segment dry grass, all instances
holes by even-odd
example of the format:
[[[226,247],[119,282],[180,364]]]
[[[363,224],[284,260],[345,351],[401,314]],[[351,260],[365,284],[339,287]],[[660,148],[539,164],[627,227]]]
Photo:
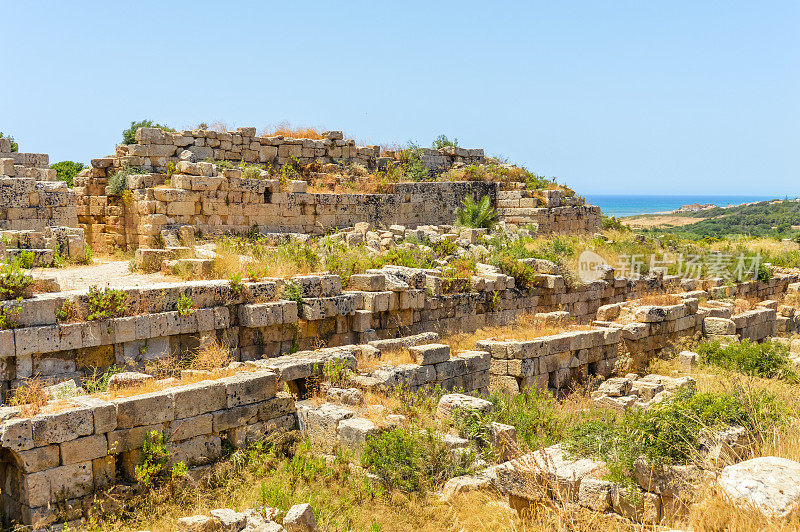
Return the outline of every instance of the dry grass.
[[[276,251],[272,252],[268,251],[257,258],[251,255],[243,255],[228,247],[218,246],[212,268],[212,277],[216,279],[227,279],[239,274],[244,280],[254,277],[263,278],[268,277],[287,278],[297,275],[306,275],[312,273],[315,269],[287,260]]]
[[[301,138],[319,140],[324,139],[321,129],[314,127],[302,127],[294,126],[286,120],[273,127],[270,126],[262,130],[258,135],[263,137],[278,136],[293,138]]]
[[[382,366],[387,365],[398,366],[402,364],[415,364],[416,360],[411,355],[408,349],[397,349],[399,350],[382,351],[379,358],[362,356],[358,358],[358,369],[361,371],[371,371],[377,369]]]
[[[211,371],[223,369],[229,365],[232,361],[229,350],[217,342],[213,342],[202,348],[192,357],[188,365],[188,369]]]
[[[8,403],[11,406],[20,406],[20,417],[31,417],[37,414],[47,405],[48,399],[46,389],[46,383],[41,379],[37,377],[32,377],[15,389]]]
[[[591,326],[577,324],[571,321],[565,321],[561,323],[553,323],[530,314],[523,314],[513,324],[505,326],[492,326],[484,327],[472,333],[455,333],[443,337],[440,342],[451,346],[451,351],[456,352],[466,350],[475,350],[477,341],[486,339],[527,341],[542,337],[569,331],[594,330]]]

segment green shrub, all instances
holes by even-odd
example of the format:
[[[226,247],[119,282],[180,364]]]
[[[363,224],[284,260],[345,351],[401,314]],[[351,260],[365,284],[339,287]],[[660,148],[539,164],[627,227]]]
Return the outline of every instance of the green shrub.
[[[770,282],[772,276],[772,272],[770,267],[762,262],[760,263],[758,268],[757,279],[762,282],[766,283]]]
[[[177,303],[177,309],[178,313],[182,316],[188,316],[194,313],[194,303],[192,297],[185,294],[181,294]]]
[[[187,470],[185,463],[181,461],[174,464],[171,470],[168,469],[170,454],[165,444],[163,433],[157,430],[153,430],[146,434],[142,449],[143,462],[135,466],[134,473],[135,479],[145,487],[149,487],[168,477],[176,478],[184,476]]]
[[[500,252],[490,256],[488,261],[490,264],[499,268],[503,274],[513,277],[515,280],[515,287],[522,289],[530,289],[537,285],[537,273],[535,269],[521,262],[515,257],[507,252]]]
[[[554,396],[546,391],[527,388],[523,393],[512,395],[500,393],[493,393],[488,398],[495,406],[494,411],[491,416],[491,421],[512,425],[516,428],[518,437],[531,449],[552,445],[562,440],[567,427],[566,421],[559,416],[560,410]]]
[[[12,306],[3,305],[5,306],[0,306],[0,330],[12,329],[16,327],[18,317],[22,309],[20,305]]]
[[[455,460],[447,447],[432,431],[412,426],[406,428],[398,428],[381,433],[368,439],[361,456],[361,463],[373,472],[384,486],[407,492],[424,492],[451,477],[469,473],[474,457],[466,453],[459,461]]]
[[[69,187],[73,187],[73,181],[77,174],[85,168],[84,164],[71,161],[61,161],[50,165],[50,168],[56,170],[58,180],[66,182]]]
[[[283,286],[281,298],[290,301],[295,301],[298,305],[298,309],[301,309],[303,300],[302,295],[302,291],[299,285],[292,281],[288,281]]]
[[[6,138],[11,141],[11,152],[18,152],[18,145],[15,141],[14,137],[12,136],[4,135],[4,133],[0,131],[0,138]]]
[[[602,215],[602,225],[603,229],[623,231],[626,231],[630,230],[629,227],[624,224],[617,218],[613,216]]]
[[[403,171],[403,178],[409,181],[424,181],[428,179],[430,173],[428,168],[421,159],[422,151],[418,146],[411,143],[408,148],[402,151],[397,156]]]
[[[734,343],[723,346],[719,341],[703,343],[696,349],[703,363],[742,373],[747,375],[765,378],[780,378],[795,381],[799,378],[789,360],[787,346],[772,342],[754,343],[746,339],[739,343]]]
[[[462,202],[462,206],[455,211],[457,225],[476,228],[491,228],[495,223],[497,215],[496,211],[491,206],[491,201],[489,197],[485,195],[477,203],[470,197],[465,197]]]
[[[14,300],[23,297],[33,283],[33,278],[21,270],[21,265],[19,261],[5,261],[0,264],[0,301],[5,300]]]
[[[653,466],[688,463],[698,458],[704,429],[719,429],[733,425],[744,426],[753,438],[758,438],[762,431],[781,422],[787,413],[772,396],[762,392],[748,393],[742,390],[717,393],[699,393],[683,390],[676,393],[674,398],[652,406],[648,410],[628,411],[621,417],[607,410],[596,416],[576,423],[570,430],[564,444],[567,450],[574,454],[602,459],[608,466],[611,479],[629,485],[633,485],[632,474],[634,461],[642,455]]]
[[[128,188],[128,176],[142,173],[141,169],[137,167],[126,166],[116,171],[109,177],[106,189],[106,193],[110,195],[119,195],[124,193]]]
[[[86,319],[90,321],[107,319],[124,316],[127,309],[127,295],[124,291],[106,287],[100,290],[95,286],[90,286],[87,294],[88,314]]]
[[[123,130],[122,135],[123,139],[122,144],[135,144],[136,142],[135,133],[138,128],[143,127],[159,128],[165,131],[172,132],[175,130],[165,125],[155,123],[150,120],[142,120],[140,121],[133,121],[128,129]]]
[[[455,138],[451,140],[445,135],[441,134],[434,140],[432,145],[434,149],[440,149],[446,147],[458,147],[458,140],[459,139]]]

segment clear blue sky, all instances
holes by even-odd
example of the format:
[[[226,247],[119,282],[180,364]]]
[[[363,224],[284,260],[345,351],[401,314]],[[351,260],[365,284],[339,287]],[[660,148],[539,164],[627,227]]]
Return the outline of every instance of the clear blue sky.
[[[0,129],[17,137],[22,151],[49,152],[52,161],[70,159],[84,162],[112,152],[129,121],[147,118],[181,128],[219,120],[230,126],[265,126],[283,121],[345,131],[355,138],[376,143],[416,141],[427,146],[439,133],[457,137],[463,147],[482,147],[541,174],[556,176],[582,193],[703,193],[799,195],[800,187],[800,3],[796,1],[752,2],[734,1],[414,2],[152,2],[135,0],[131,2],[4,2],[3,7],[3,81],[0,85]]]

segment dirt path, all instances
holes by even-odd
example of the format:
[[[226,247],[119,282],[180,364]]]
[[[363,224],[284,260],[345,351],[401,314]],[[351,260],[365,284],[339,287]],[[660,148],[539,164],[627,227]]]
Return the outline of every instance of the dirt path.
[[[129,272],[129,260],[96,259],[92,265],[73,265],[62,268],[37,268],[31,271],[35,277],[48,277],[55,278],[63,291],[85,289],[93,285],[100,287],[108,286],[115,287],[128,287],[145,285],[162,282],[173,282],[181,280],[175,277],[164,275],[160,273],[153,273]]]

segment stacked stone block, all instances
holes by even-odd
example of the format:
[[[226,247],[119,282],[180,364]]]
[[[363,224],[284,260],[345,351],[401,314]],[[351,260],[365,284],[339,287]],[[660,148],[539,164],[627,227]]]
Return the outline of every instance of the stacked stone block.
[[[490,387],[494,390],[515,393],[524,392],[527,388],[546,389],[563,389],[573,382],[585,380],[590,375],[608,376],[613,372],[617,359],[617,349],[621,334],[619,330],[614,328],[596,328],[592,330],[568,331],[524,341],[506,340],[482,340],[477,342],[477,349],[489,352],[491,356],[490,379]]]
[[[600,207],[584,204],[582,198],[574,196],[566,196],[564,190],[553,190],[533,191],[522,188],[512,190],[497,191],[497,210],[499,218],[505,222],[523,226],[529,224],[536,224],[538,232],[546,234],[553,233],[592,233],[602,229]]]
[[[48,155],[11,152],[8,139],[0,138],[0,236],[4,241],[0,246],[0,256],[16,257],[25,252],[34,254],[34,263],[38,265],[50,265],[57,251],[62,257],[82,260],[85,255],[83,230],[78,228],[77,209],[77,197],[64,182],[55,181],[55,170],[48,169]]]
[[[618,328],[621,332],[621,340],[620,352],[629,355],[635,368],[659,356],[663,348],[686,336],[692,336],[703,330],[703,321],[707,315],[705,310],[699,310],[699,299],[687,296],[681,303],[670,305],[607,305],[600,308],[594,325]],[[620,315],[623,310],[628,312],[620,320]]]
[[[277,376],[273,371],[241,371],[230,376],[128,397],[110,398],[86,396],[72,399],[52,412],[41,413],[30,418],[20,417],[17,412],[7,412],[0,428],[0,443],[4,458],[2,465],[3,482],[2,505],[6,524],[12,521],[27,525],[41,526],[80,518],[95,501],[92,495],[114,485],[119,473],[133,479],[135,466],[143,460],[141,447],[151,431],[163,432],[171,463],[183,461],[189,468],[212,463],[221,457],[223,440],[234,446],[242,446],[294,428],[296,423],[294,402],[290,395],[276,392]]]

